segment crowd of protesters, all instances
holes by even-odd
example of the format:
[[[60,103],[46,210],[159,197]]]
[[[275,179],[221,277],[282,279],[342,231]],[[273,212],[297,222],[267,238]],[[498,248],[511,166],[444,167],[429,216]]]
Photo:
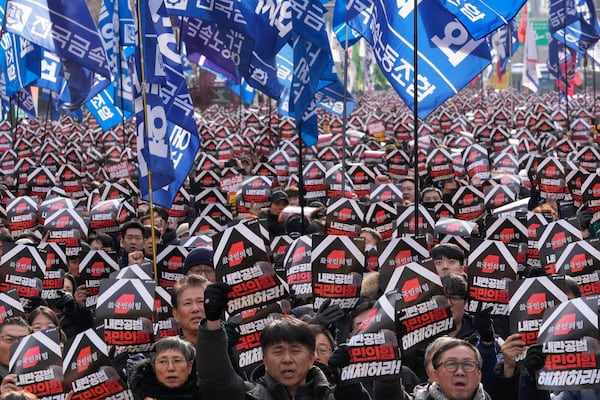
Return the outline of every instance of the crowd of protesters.
[[[343,310],[329,303],[317,309],[291,298],[291,312],[263,328],[261,334],[262,364],[249,375],[240,370],[232,357],[231,348],[236,342],[235,324],[229,323],[226,311],[230,287],[217,279],[213,249],[209,247],[191,248],[180,270],[184,276],[171,290],[172,313],[181,335],[158,340],[153,352],[141,356],[128,354],[127,366],[115,359],[114,365],[127,383],[135,400],[160,399],[405,399],[460,400],[553,398],[562,400],[600,398],[600,391],[591,389],[553,393],[536,388],[535,373],[544,366],[544,357],[538,345],[527,347],[520,335],[510,332],[505,321],[493,319],[488,310],[467,313],[469,295],[465,251],[457,244],[441,243],[429,236],[429,255],[440,278],[453,320],[453,330],[403,357],[400,378],[344,383],[340,382],[340,370],[351,362],[348,349],[344,344],[359,328],[383,292],[377,269],[364,272],[360,302],[353,310]],[[96,328],[94,311],[86,306],[87,290],[78,280],[80,262],[88,249],[116,252],[119,267],[151,264],[157,244],[183,246],[194,235],[214,235],[214,229],[195,233],[191,228],[202,207],[190,201],[185,206],[185,216],[174,219],[165,208],[151,206],[133,193],[127,200],[134,207],[136,216],[120,223],[118,234],[112,235],[92,231],[84,240],[79,253],[67,256],[67,268],[61,297],[56,302],[34,297],[25,302],[25,318],[12,317],[0,322],[0,399],[32,399],[31,395],[18,389],[16,376],[9,371],[11,348],[25,336],[49,328],[60,328],[63,343],[90,328]],[[503,126],[507,137],[515,141],[525,137],[535,139],[535,144],[524,152],[536,152],[541,157],[556,157],[556,143],[566,139],[574,152],[587,146],[597,150],[594,126],[587,126],[587,138],[575,141],[573,133],[554,123],[552,130],[540,131],[542,124],[555,118],[546,104],[556,99],[538,98],[534,104],[543,106],[540,112],[520,115],[507,99],[490,92],[485,94],[469,92],[453,99],[420,128],[421,137],[428,137],[427,149],[452,147],[462,137],[476,142],[480,126]],[[261,219],[272,238],[282,236],[321,235],[326,233],[327,198],[306,202],[300,184],[287,175],[270,193],[269,205],[261,209],[252,206],[229,221],[229,225],[255,218]],[[481,187],[485,182],[458,169],[454,177],[437,181],[408,160],[401,177],[377,168],[372,184],[396,185],[402,192],[396,206],[451,204],[460,187]],[[549,195],[524,178],[513,200],[526,199],[526,204],[517,211],[545,213],[555,220],[575,215],[584,237],[594,236],[598,230],[594,212],[568,202],[569,192],[565,189],[560,196]],[[1,255],[15,245],[38,245],[48,239],[38,231],[15,234],[6,227],[0,229]],[[390,153],[400,149],[410,155],[412,143],[387,134],[387,141],[379,143],[367,134],[361,139],[365,149]],[[249,177],[257,164],[266,163],[257,152],[221,162],[223,169],[228,162],[237,173]],[[400,114],[393,107],[406,111],[397,101],[373,107],[370,98],[358,106],[370,116],[380,113]],[[375,225],[361,229],[366,251],[376,251],[383,238]],[[485,218],[480,216],[467,236],[485,238]],[[570,299],[581,295],[577,283],[567,277],[567,293]],[[2,183],[4,191],[17,190],[14,175],[6,175]],[[527,267],[520,271],[521,279],[542,274],[544,269]],[[573,116],[583,119],[589,103],[582,103],[571,111]],[[486,101],[488,122],[474,122]],[[489,160],[502,150],[493,150],[488,134]],[[370,197],[354,195],[355,199],[368,204]],[[509,114],[517,128],[502,118]],[[512,93],[513,101],[525,100],[518,94]],[[191,191],[194,176],[184,184]],[[495,166],[490,160],[491,181]],[[369,131],[365,121],[358,128]],[[311,212],[307,216],[299,205]],[[541,143],[552,136],[554,141]],[[395,334],[403,335],[400,326]]]

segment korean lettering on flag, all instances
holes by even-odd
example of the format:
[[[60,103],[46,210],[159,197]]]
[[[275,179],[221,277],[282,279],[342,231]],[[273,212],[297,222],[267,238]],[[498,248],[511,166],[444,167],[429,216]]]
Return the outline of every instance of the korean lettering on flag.
[[[194,2],[190,1],[168,2],[168,9],[170,14],[188,16],[216,22],[223,28],[229,28],[239,32],[248,40],[253,39],[252,54],[248,69],[241,68],[240,73],[252,87],[258,89],[270,97],[278,99],[282,90],[277,80],[276,56],[281,47],[290,40],[292,27],[290,2],[269,2],[262,0],[250,0],[242,2],[236,2],[232,0],[198,0]]]
[[[138,154],[140,174],[140,190],[144,198],[149,194],[147,175],[152,170],[154,199],[156,203],[169,208],[183,180],[188,173],[200,144],[196,124],[193,118],[193,108],[181,66],[181,56],[176,50],[176,43],[164,5],[161,0],[152,0],[143,8],[144,42],[153,45],[145,47],[144,59],[147,94],[146,95],[146,110],[144,110],[141,95],[141,84],[138,78],[141,64],[137,62],[134,84],[136,119],[138,123],[137,131],[138,143],[143,143]],[[145,115],[148,120],[144,122]]]
[[[384,74],[403,100],[411,109],[415,110],[415,100],[418,101],[418,116],[423,119],[447,99],[454,95],[484,69],[491,61],[489,45],[485,39],[475,40],[461,23],[435,0],[424,0],[419,3],[419,10],[418,36],[420,45],[418,50],[419,74],[415,77],[415,67],[412,63],[414,51],[413,38],[413,2],[405,2],[400,8],[393,0],[364,0],[354,2],[352,9],[348,10],[349,24],[354,28],[371,44],[376,59]],[[417,79],[417,93],[414,93],[414,79]]]
[[[88,69],[109,79],[110,73],[105,51],[93,19],[84,0],[59,0],[52,2],[52,7],[48,4],[48,0],[11,0],[7,5],[5,20],[5,29],[55,53],[60,56],[78,63]]]
[[[10,96],[18,92],[23,88],[40,77],[41,48],[25,39],[13,34],[9,32],[4,32],[0,41],[0,65],[5,76],[6,94]]]
[[[581,53],[593,46],[597,42],[600,37],[600,25],[596,16],[595,9],[593,1],[585,0],[576,0],[568,2],[552,0],[549,6],[549,27],[553,38],[564,43],[570,48]]]
[[[20,90],[17,94],[17,104],[21,110],[23,110],[29,118],[34,119],[36,118],[36,114],[35,103],[33,99],[30,86],[28,86]]]
[[[519,11],[526,2],[526,0],[510,1],[503,2],[499,1],[491,3],[492,2],[481,0],[439,0],[444,8],[458,18],[461,23],[465,26],[473,38],[480,39],[484,37],[498,28],[509,23],[508,21],[515,17]]]
[[[231,28],[222,28],[221,23],[194,18],[184,18],[182,34],[190,59],[195,62],[199,62],[201,55],[221,68],[222,73],[239,83],[240,71],[248,70],[254,44],[254,40],[248,37],[241,32]]]
[[[111,93],[114,93],[114,84],[112,83],[101,92],[85,103],[87,108],[94,116],[100,125],[103,131],[108,130],[120,123],[123,119],[123,115],[120,109],[115,106]]]
[[[136,30],[133,24],[133,20],[129,6],[129,2],[123,1],[104,0],[100,13],[98,24],[102,39],[107,53],[107,57],[111,73],[114,78],[111,87],[103,96],[105,98],[110,98],[114,105],[118,106],[126,116],[130,116],[133,112],[132,88],[127,61],[128,56],[132,55],[135,38]],[[101,122],[103,130],[110,129],[104,127]]]

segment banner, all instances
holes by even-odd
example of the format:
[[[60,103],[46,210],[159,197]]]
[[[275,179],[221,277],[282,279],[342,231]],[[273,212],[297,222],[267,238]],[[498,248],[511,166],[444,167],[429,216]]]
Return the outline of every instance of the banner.
[[[269,261],[265,239],[268,234],[257,218],[233,226],[213,236],[214,258],[217,280],[229,284],[233,289],[229,296],[228,308],[227,312],[231,314],[266,305],[280,300],[288,296],[288,285],[276,273],[273,266]]]
[[[13,247],[3,253],[0,259],[0,291],[5,292],[11,289],[17,289],[18,294],[21,299],[28,299],[41,297],[45,272],[45,268],[46,264],[38,249],[32,246],[21,244],[17,244]]]
[[[518,267],[517,256],[518,248],[517,244],[488,240],[480,240],[472,239],[471,248],[466,261],[468,266],[467,272],[469,287],[469,294],[468,311],[476,313],[486,309],[492,307],[491,315],[509,315],[509,310],[508,306],[509,302],[508,281],[516,280]]]
[[[365,241],[363,237],[355,237],[328,235],[314,235],[312,239],[312,252],[311,256],[313,293],[314,297],[313,307],[316,311],[327,299],[331,299],[331,304],[337,304],[340,308],[351,310],[358,304],[365,260],[365,255],[364,251]]]
[[[78,334],[68,342],[65,348],[63,365],[64,377],[64,384],[67,390],[73,390],[72,400],[81,400],[93,398],[99,400],[107,398],[133,399],[131,393],[111,363],[106,343],[91,328]]]
[[[284,312],[288,312],[290,306],[288,302],[283,301],[271,304],[263,308],[244,311],[230,318],[230,322],[236,325],[239,336],[233,352],[239,368],[249,373],[262,363],[263,355],[262,349],[260,343],[260,334],[266,325],[275,320],[281,317]]]
[[[564,276],[559,276],[547,277],[543,276],[523,279],[509,282],[509,333],[521,333],[521,338],[527,346],[536,344],[537,342],[539,329],[542,323],[542,317],[545,310],[555,308],[560,304],[569,300],[565,291]]]
[[[11,353],[9,364],[9,373],[17,375],[16,385],[19,389],[27,391],[35,395],[41,400],[52,400],[64,393],[63,386],[62,353],[59,344],[59,328],[51,328],[46,330],[34,333],[25,337],[18,342]]]
[[[297,298],[304,299],[311,299],[313,294],[312,285],[312,269],[311,271],[312,240],[307,236],[302,236],[293,241],[286,252],[283,263],[286,274],[286,280],[289,286],[290,294]]]
[[[102,279],[100,285],[100,292],[96,306],[96,320],[99,326],[103,328],[104,341],[109,345],[116,346],[119,351],[139,352],[150,351],[155,347],[154,332],[152,321],[154,308],[155,286],[155,281],[143,281],[139,279]]]
[[[600,357],[597,351],[599,345],[598,296],[591,296],[584,298],[577,298],[563,303],[545,312],[537,342],[542,344],[542,350],[546,357],[544,366],[536,375],[536,383],[538,388],[546,390],[571,390],[594,389],[600,388]]]

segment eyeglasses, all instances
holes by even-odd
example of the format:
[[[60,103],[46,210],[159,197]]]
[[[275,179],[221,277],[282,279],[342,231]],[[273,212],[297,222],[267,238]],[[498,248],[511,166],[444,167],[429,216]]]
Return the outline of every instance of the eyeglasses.
[[[461,362],[454,360],[447,360],[439,364],[435,369],[437,370],[440,366],[444,366],[447,372],[453,373],[457,371],[459,366],[462,366],[463,371],[467,373],[473,372],[480,369],[480,365],[477,361],[473,360],[466,360]]]
[[[155,360],[155,366],[162,368],[164,368],[168,367],[168,365],[172,363],[176,368],[178,368],[182,367],[188,363],[188,362],[189,361],[184,358],[178,357],[170,359],[168,358],[160,358]]]
[[[0,335],[0,339],[4,341],[6,343],[10,345],[19,341],[25,337],[27,335],[21,336],[14,336],[7,334],[3,334],[5,335]]]
[[[215,275],[216,273],[214,268],[210,267],[206,266],[208,267],[193,267],[189,269],[189,273],[193,274],[202,275]]]
[[[321,346],[317,348],[316,351],[319,356],[330,356],[333,350],[330,348],[323,346]]]

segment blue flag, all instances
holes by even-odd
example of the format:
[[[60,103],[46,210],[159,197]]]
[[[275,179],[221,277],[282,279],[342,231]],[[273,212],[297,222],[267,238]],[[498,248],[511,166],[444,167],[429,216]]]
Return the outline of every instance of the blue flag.
[[[239,96],[244,103],[244,104],[248,105],[252,103],[254,99],[255,95],[255,90],[247,84],[244,79],[239,83],[232,80],[227,79],[226,83],[232,92]]]
[[[566,96],[573,96],[575,87],[574,80],[576,71],[576,67],[579,61],[579,52],[576,50],[568,46],[563,42],[557,40],[552,36],[549,41],[547,66],[550,74],[556,78],[556,83],[561,93]]]
[[[103,96],[104,100],[112,99],[114,103],[112,107],[116,107],[120,109],[118,113],[126,118],[132,115],[133,111],[133,103],[127,59],[129,57],[125,54],[135,43],[135,28],[129,7],[129,1],[122,1],[104,0],[100,13],[98,25],[106,52],[111,74],[113,78],[112,93],[105,93],[106,97]]]
[[[60,56],[80,64],[86,68],[110,79],[110,74],[105,51],[95,24],[87,6],[85,0],[11,0],[7,5],[5,20],[5,29],[55,53]]]
[[[19,91],[16,97],[17,99],[17,106],[26,114],[28,118],[32,119],[36,119],[36,114],[35,103],[32,96],[30,87],[25,87]]]
[[[557,40],[564,43],[570,48],[582,53],[593,46],[600,38],[600,25],[596,16],[595,8],[592,0],[575,0],[566,2],[562,1],[552,0],[549,9],[549,25],[552,36]]]
[[[301,127],[301,135],[306,145],[311,146],[317,142],[318,131],[316,114],[317,104],[315,100],[315,93],[319,87],[324,87],[338,80],[337,75],[333,72],[334,66],[328,37],[325,30],[324,11],[323,6],[319,0],[309,0],[302,3],[296,0],[292,0],[293,42],[294,62],[290,100],[292,115],[296,116],[296,124]]]
[[[6,94],[9,96],[16,93],[40,77],[41,52],[41,48],[20,37],[9,32],[5,32],[0,41],[0,67],[5,76]]]
[[[245,78],[249,85],[259,90],[271,98],[279,99],[282,90],[277,79],[276,56],[281,47],[291,39],[291,26],[292,28],[290,2],[275,2],[260,0],[230,1],[232,0],[198,0],[194,1],[178,0],[167,2],[168,13],[175,15],[187,16],[218,23],[221,30],[228,29],[235,31],[232,44],[226,43],[227,47],[240,58],[239,76]],[[240,43],[247,45],[253,44],[250,60],[247,64],[244,60],[246,48],[240,48]]]
[[[200,144],[196,123],[193,117],[193,108],[182,69],[180,54],[176,51],[177,44],[162,0],[151,0],[142,3],[142,35],[144,43],[144,75],[146,82],[145,104],[143,103],[139,56],[130,58],[133,81],[136,114],[140,192],[143,198],[147,199],[150,191],[147,173],[152,172],[152,190],[154,202],[169,209],[183,181],[188,175]]]
[[[219,70],[229,78],[239,83],[241,70],[249,70],[254,43],[254,39],[249,39],[230,28],[221,29],[219,23],[195,18],[184,18],[183,23],[182,38],[186,45],[188,56],[194,63],[199,63],[201,55],[203,56],[215,65],[219,66]]]
[[[413,2],[406,2],[399,8],[394,0],[370,0],[369,14],[362,13],[360,8],[353,8],[348,12],[349,24],[355,29],[371,44],[376,59],[383,73],[403,100],[411,109],[415,110],[415,98],[418,102],[418,115],[422,120],[449,98],[457,93],[485,68],[491,61],[489,45],[485,39],[475,40],[455,17],[440,5],[438,0],[421,0],[418,7],[418,35],[419,40],[418,57],[417,93],[414,92],[415,69],[413,63],[414,48],[413,43],[414,34],[413,25]]]
[[[10,110],[10,99],[6,94],[4,79],[4,74],[0,74],[0,118],[5,119],[5,118],[7,114]]]
[[[527,0],[499,1],[492,2],[481,0],[438,0],[446,10],[458,18],[460,22],[464,25],[474,39],[480,39],[486,36],[500,27],[507,24],[510,20],[514,18]]]
[[[498,49],[498,77],[501,78],[506,72],[507,66],[511,56],[515,54],[518,49],[519,44],[518,41],[518,25],[516,19],[513,18],[508,24],[503,26],[498,29],[498,40],[499,44]]]
[[[120,109],[114,105],[114,100],[112,97],[112,93],[114,93],[114,84],[111,83],[108,87],[88,101],[85,104],[88,109],[98,122],[103,131],[109,130],[123,121],[123,115]]]
[[[41,63],[40,78],[33,85],[53,91],[53,92],[60,93],[66,85],[65,79],[61,75],[62,67],[62,63],[59,57],[55,54],[47,50],[43,50]]]
[[[315,99],[319,107],[331,113],[339,116],[343,116],[344,108],[344,87],[342,83],[339,79],[318,90],[315,94]],[[350,115],[353,111],[356,105],[356,103],[353,97],[350,93],[346,93],[346,115]]]
[[[347,24],[347,16],[346,9],[348,1],[346,0],[336,0],[335,2],[332,22],[333,24],[333,32],[343,49],[346,48],[346,42],[349,48],[360,40],[360,34],[349,26]]]

